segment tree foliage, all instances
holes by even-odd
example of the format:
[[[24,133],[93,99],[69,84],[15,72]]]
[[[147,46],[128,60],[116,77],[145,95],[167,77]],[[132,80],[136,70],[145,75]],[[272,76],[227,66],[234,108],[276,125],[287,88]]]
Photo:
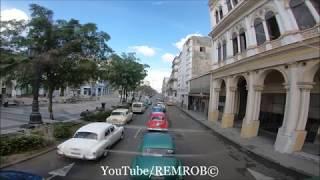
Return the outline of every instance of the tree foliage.
[[[14,78],[18,80],[20,84],[30,83],[38,76],[40,76],[41,84],[48,90],[49,104],[49,111],[53,120],[52,107],[52,95],[55,88],[63,88],[69,85],[74,87],[78,86],[84,82],[97,77],[97,62],[105,59],[112,51],[106,42],[110,40],[110,36],[106,32],[100,31],[94,23],[80,24],[78,20],[72,19],[68,20],[53,20],[54,12],[36,4],[30,4],[31,18],[30,22],[26,23],[22,21],[15,21],[1,22],[4,26],[1,37],[1,63],[0,68],[4,75],[14,75]],[[28,49],[33,49],[36,55],[30,59],[28,57]]]
[[[123,94],[125,98],[128,91],[130,91],[134,90],[140,85],[142,80],[147,76],[147,71],[148,65],[139,63],[139,59],[136,57],[134,53],[124,53],[120,56],[115,54],[112,55],[108,64],[106,64],[100,68],[101,75],[103,78],[108,80],[112,86],[116,88],[121,90],[121,94]]]

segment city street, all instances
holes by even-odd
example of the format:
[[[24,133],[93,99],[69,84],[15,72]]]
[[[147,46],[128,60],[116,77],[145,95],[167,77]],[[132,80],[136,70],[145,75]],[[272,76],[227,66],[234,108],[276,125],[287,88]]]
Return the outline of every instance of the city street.
[[[300,179],[298,174],[293,174],[284,170],[276,165],[268,163],[245,152],[220,138],[213,133],[196,122],[186,115],[175,106],[168,106],[167,113],[170,124],[170,133],[174,138],[177,150],[176,153],[177,158],[181,160],[184,166],[217,166],[219,169],[219,175],[215,179],[241,179],[245,180],[264,179]],[[35,158],[7,168],[5,169],[11,169],[29,172],[41,175],[47,178],[57,180],[61,179],[76,180],[82,179],[86,180],[110,179],[110,177],[102,176],[103,172],[100,166],[108,166],[111,168],[119,168],[122,166],[130,166],[131,161],[136,154],[143,135],[146,132],[145,125],[151,107],[143,114],[135,114],[133,120],[129,124],[125,126],[125,138],[114,146],[108,156],[97,161],[86,161],[63,158],[58,156],[54,150],[50,152]],[[51,175],[48,173],[61,168],[70,165],[71,169],[67,173],[65,177]],[[205,176],[199,177],[189,176],[184,179],[212,179],[211,177]],[[128,177],[122,176],[113,176],[112,179],[128,179]]]
[[[106,108],[110,108],[110,107],[118,102],[119,98],[115,96],[109,96],[101,98],[100,100],[86,101],[78,102],[73,104],[67,103],[66,104],[60,103],[53,103],[53,111],[55,120],[54,122],[58,121],[75,120],[79,119],[81,111],[89,110],[93,110],[97,107],[101,107],[101,102],[106,102]],[[22,106],[18,106],[0,107],[0,120],[1,134],[19,129],[20,125],[27,124],[29,120],[29,116],[31,112],[31,105],[24,105]],[[43,121],[47,123],[53,121],[49,119],[48,105],[43,103],[40,107],[40,112],[42,116]]]

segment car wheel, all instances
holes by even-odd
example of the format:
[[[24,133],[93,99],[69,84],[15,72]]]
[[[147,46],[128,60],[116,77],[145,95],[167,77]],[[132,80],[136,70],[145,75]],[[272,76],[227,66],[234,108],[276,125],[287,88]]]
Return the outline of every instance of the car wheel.
[[[120,138],[120,139],[124,139],[124,132],[122,131]]]
[[[107,147],[103,153],[103,157],[106,157],[108,155],[109,147]]]

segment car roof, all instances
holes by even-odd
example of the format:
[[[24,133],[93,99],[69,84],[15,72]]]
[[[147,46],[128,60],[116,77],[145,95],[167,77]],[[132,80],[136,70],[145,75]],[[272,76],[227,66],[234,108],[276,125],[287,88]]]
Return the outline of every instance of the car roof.
[[[141,102],[134,102],[131,104],[144,104]]]
[[[83,126],[77,130],[77,132],[81,131],[82,132],[89,132],[98,133],[98,134],[103,132],[112,125],[110,123],[102,122],[93,122],[95,123],[90,123],[84,126]]]
[[[144,135],[142,143],[142,148],[159,148],[170,149],[174,149],[173,139],[172,139],[171,135],[164,133],[158,133],[152,132],[154,133],[148,133]]]
[[[154,106],[151,108],[156,109],[162,109],[162,107],[157,105],[158,106]]]
[[[120,109],[116,109],[111,112],[125,112],[129,110],[124,108],[118,108]]]
[[[166,115],[162,112],[151,112],[150,116],[164,116]]]

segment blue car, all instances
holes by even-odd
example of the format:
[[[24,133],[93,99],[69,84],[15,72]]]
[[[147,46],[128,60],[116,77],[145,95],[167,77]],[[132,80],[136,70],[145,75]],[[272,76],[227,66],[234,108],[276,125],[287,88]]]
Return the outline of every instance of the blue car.
[[[8,170],[3,170],[5,171],[0,171],[0,179],[3,180],[43,180],[44,178],[38,175],[36,175],[29,173],[20,171]]]
[[[152,108],[152,112],[165,112],[163,108],[160,106],[153,106]]]

